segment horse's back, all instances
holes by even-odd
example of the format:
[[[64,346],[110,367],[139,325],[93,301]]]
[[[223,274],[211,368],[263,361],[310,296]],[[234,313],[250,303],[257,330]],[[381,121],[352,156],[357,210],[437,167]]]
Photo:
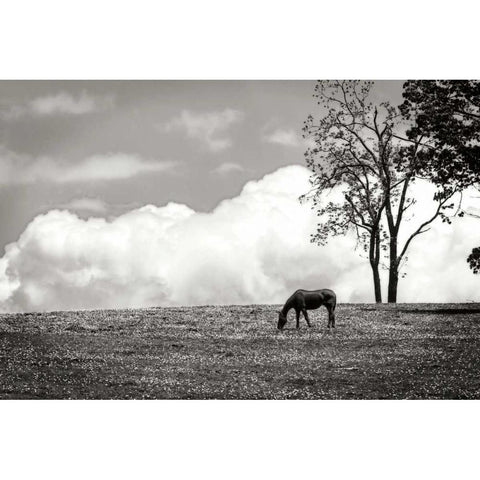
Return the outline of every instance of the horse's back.
[[[294,295],[298,300],[300,302],[305,304],[306,308],[314,309],[319,307],[322,305],[330,305],[335,306],[336,302],[336,295],[334,291],[329,289],[311,290],[313,291],[300,289],[295,292]]]
[[[306,296],[313,295],[318,295],[324,297],[326,298],[324,299],[336,299],[336,295],[334,291],[330,289],[309,290],[299,289],[293,294],[296,295],[302,295]]]

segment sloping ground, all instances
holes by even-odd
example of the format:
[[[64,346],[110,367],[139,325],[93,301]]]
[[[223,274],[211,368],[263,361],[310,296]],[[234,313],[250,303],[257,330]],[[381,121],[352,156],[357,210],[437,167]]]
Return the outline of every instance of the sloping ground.
[[[302,317],[300,331],[294,328],[293,311],[283,333],[276,330],[277,306],[220,306],[97,311],[60,312],[0,316],[0,398],[69,398],[86,399],[101,398],[244,399],[248,398],[271,399],[300,398],[304,399],[423,398],[480,398],[480,304],[446,305],[418,304],[380,305],[342,304],[337,307],[337,328],[333,331],[326,330],[327,316],[325,308],[311,313],[313,328],[308,329]]]

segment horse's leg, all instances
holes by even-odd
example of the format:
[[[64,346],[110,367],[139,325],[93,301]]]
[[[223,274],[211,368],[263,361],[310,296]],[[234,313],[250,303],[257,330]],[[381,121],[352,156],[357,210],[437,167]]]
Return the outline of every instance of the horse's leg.
[[[299,324],[300,314],[300,310],[296,310],[296,329],[299,329]]]
[[[332,305],[327,305],[328,315],[329,316],[328,321],[328,328],[333,327],[331,328],[335,328],[335,319],[334,306]]]
[[[308,315],[306,308],[304,307],[302,311],[303,311],[304,316],[307,323],[308,327],[312,327],[311,326]]]

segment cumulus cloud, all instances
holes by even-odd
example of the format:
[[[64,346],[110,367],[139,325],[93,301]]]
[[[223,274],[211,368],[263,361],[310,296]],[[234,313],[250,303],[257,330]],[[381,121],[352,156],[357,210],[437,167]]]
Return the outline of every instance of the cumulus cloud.
[[[184,205],[172,203],[161,207],[150,205],[135,209],[109,221],[102,218],[82,219],[68,211],[54,210],[38,216],[30,223],[17,241],[7,246],[4,257],[0,261],[0,296],[4,310],[16,311],[120,307],[144,307],[162,305],[282,303],[296,288],[334,288],[341,302],[373,301],[370,269],[367,262],[357,254],[353,235],[335,238],[325,247],[315,246],[308,241],[317,221],[314,211],[298,202],[298,196],[308,189],[309,171],[301,166],[290,166],[278,170],[257,181],[248,182],[237,197],[223,201],[210,213],[198,213]],[[407,267],[408,277],[400,282],[400,301],[454,301],[479,300],[479,278],[470,273],[465,258],[476,239],[471,238],[472,227],[478,227],[478,219],[460,219],[452,225],[438,224],[416,241]],[[429,191],[425,190],[425,205],[417,214],[425,216],[432,205]]]
[[[480,220],[469,217],[463,218],[454,218],[451,226],[438,220],[430,226],[430,230],[414,239],[408,252],[408,261],[404,269],[407,277],[400,281],[399,288],[400,301],[416,302],[455,302],[480,301],[480,276],[474,275],[467,265],[466,258],[473,248],[480,244],[480,237],[478,233],[480,225]],[[426,181],[417,181],[412,190],[412,194],[417,201],[400,232],[400,242],[404,242],[419,224],[431,217],[435,210],[436,203],[432,200],[436,189]],[[463,194],[464,206],[479,204],[473,189]]]
[[[240,172],[244,171],[244,169],[240,164],[232,162],[224,162],[215,168],[212,172],[221,175],[225,175],[236,172]]]
[[[83,212],[87,212],[102,214],[106,212],[108,208],[107,204],[102,200],[97,198],[85,197],[75,198],[66,203],[57,206],[60,209],[71,210],[76,211]]]
[[[7,119],[16,119],[25,116],[41,117],[59,115],[69,115],[74,116],[83,115],[97,111],[104,110],[113,107],[114,103],[114,96],[99,96],[91,95],[84,91],[79,95],[75,96],[64,91],[55,94],[37,97],[23,104],[17,105],[12,105],[3,112],[3,117]]]
[[[176,164],[171,161],[162,161],[150,159],[145,159],[137,155],[121,153],[112,153],[101,155],[94,155],[76,162],[69,162],[49,157],[33,157],[29,155],[19,155],[0,146],[0,184],[27,184],[37,182],[69,183],[102,180],[116,180],[129,178],[136,175],[144,173],[163,172],[172,169]]]
[[[96,197],[77,197],[63,203],[57,203],[44,206],[41,211],[46,212],[52,210],[68,210],[82,217],[95,216],[100,216],[107,219],[113,219],[124,213],[141,207],[143,205],[139,202],[117,203],[108,203],[101,199]]]
[[[198,140],[204,144],[210,151],[215,152],[223,151],[232,145],[232,139],[227,135],[229,129],[235,124],[243,120],[244,114],[237,110],[228,108],[221,111],[207,112],[201,113],[184,110],[178,116],[174,118],[163,127],[164,131],[181,131],[186,133],[189,138]]]

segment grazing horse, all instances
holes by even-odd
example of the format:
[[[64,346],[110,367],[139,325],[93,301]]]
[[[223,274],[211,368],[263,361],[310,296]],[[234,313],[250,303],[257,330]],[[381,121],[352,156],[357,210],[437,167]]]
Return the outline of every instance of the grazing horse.
[[[328,328],[332,327],[335,328],[335,319],[336,295],[331,289],[325,289],[310,291],[301,289],[294,292],[286,302],[283,308],[279,312],[279,318],[277,328],[281,330],[283,329],[287,321],[288,312],[293,308],[296,312],[296,327],[298,330],[299,326],[300,312],[302,312],[309,327],[311,326],[307,312],[307,310],[316,309],[323,305],[327,308],[329,316],[328,321]]]

